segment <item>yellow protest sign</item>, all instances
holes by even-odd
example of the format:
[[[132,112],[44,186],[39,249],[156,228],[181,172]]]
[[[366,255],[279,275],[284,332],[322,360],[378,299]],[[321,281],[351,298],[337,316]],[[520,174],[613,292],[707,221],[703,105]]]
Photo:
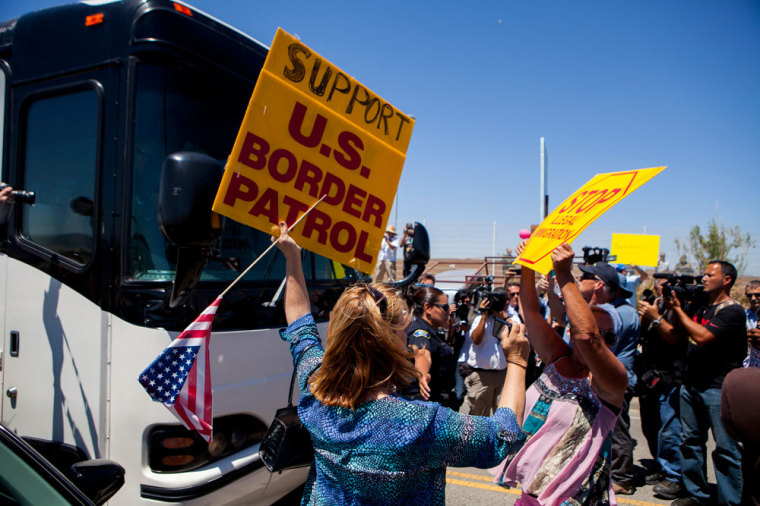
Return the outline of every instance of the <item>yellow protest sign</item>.
[[[214,211],[273,235],[279,234],[278,220],[283,219],[290,225],[324,194],[328,196],[291,233],[304,248],[367,273],[373,271],[397,188],[415,121],[283,30],[278,29],[255,88],[231,154],[213,206]]]
[[[571,195],[550,214],[542,222],[531,235],[529,242],[515,262],[545,274],[552,270],[551,253],[558,245],[564,242],[570,243],[595,220],[625,197],[666,168],[659,167],[620,172],[598,174]]]
[[[660,236],[656,235],[632,234],[627,234],[613,233],[611,244],[610,253],[617,256],[616,262],[620,264],[625,264],[649,266],[656,267],[658,262],[660,240]]]

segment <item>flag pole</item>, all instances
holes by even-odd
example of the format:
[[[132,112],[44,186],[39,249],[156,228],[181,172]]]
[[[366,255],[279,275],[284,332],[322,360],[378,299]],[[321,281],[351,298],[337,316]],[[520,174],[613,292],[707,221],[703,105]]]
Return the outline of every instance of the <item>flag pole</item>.
[[[275,241],[240,274],[219,296],[220,299],[241,279],[252,269],[254,265],[260,261],[277,243],[279,241],[279,237]],[[288,229],[288,233],[299,224],[303,218],[307,215],[323,200],[328,196],[325,194],[316,202],[300,217]]]

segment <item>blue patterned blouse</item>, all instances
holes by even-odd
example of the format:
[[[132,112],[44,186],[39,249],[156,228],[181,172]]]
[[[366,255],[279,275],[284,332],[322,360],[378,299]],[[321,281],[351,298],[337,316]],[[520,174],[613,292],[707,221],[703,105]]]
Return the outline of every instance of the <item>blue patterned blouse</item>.
[[[507,408],[499,408],[491,418],[460,414],[433,402],[410,401],[395,395],[363,403],[354,410],[322,405],[308,390],[307,378],[320,366],[323,353],[317,329],[311,314],[307,314],[292,323],[280,336],[289,343],[302,393],[298,408],[299,416],[311,435],[316,458],[306,483],[302,504],[445,504],[445,470],[447,466],[488,468],[493,467],[520,449],[525,439],[513,411]]]

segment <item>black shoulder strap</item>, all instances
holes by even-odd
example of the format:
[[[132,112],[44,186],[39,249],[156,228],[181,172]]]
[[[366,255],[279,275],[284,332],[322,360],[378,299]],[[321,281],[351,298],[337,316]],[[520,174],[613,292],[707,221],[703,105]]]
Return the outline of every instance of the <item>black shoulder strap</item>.
[[[297,374],[297,364],[294,366],[290,384],[288,398],[288,402],[287,407],[293,407],[292,400],[293,389]],[[304,349],[301,353],[301,359],[307,351],[316,346],[316,344],[311,344]]]

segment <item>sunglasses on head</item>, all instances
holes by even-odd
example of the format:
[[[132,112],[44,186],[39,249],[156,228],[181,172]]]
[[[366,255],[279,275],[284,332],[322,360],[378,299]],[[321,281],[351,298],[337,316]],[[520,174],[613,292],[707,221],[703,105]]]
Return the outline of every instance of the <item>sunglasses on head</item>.
[[[387,300],[384,294],[378,290],[368,285],[367,284],[367,288],[371,295],[374,301],[377,305],[380,312],[383,317],[386,315],[387,307]]]

